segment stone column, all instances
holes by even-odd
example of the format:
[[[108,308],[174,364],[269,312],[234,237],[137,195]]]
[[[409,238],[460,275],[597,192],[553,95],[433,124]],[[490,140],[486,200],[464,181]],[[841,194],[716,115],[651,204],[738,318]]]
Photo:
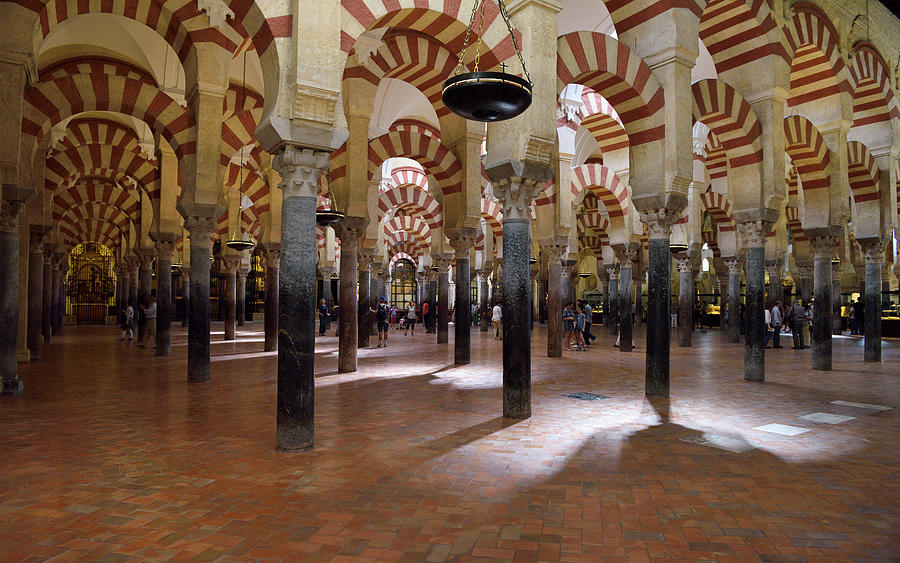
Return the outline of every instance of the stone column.
[[[633,346],[632,286],[633,280],[632,268],[637,253],[637,249],[627,249],[617,254],[619,269],[618,307],[620,322],[619,352],[632,352]]]
[[[328,166],[328,153],[288,146],[277,155],[274,164],[284,180],[279,184],[283,195],[281,253],[279,293],[277,413],[277,447],[279,451],[298,451],[312,448],[314,444],[314,367],[316,323],[316,217],[317,191],[322,173]],[[350,266],[356,271],[355,248],[350,253]],[[351,347],[355,361],[355,337]],[[350,245],[355,247],[355,238]]]
[[[882,263],[883,242],[878,239],[864,239],[858,241],[865,255],[865,286],[864,301],[865,305],[864,326],[864,361],[869,362],[881,362],[882,358],[881,325],[882,297],[881,293],[883,280]]]
[[[281,257],[281,244],[268,244],[266,248],[265,275],[264,331],[264,351],[278,351],[278,334],[279,320],[278,316],[279,306],[279,296],[280,290],[279,286],[280,274],[279,268]]]
[[[606,316],[608,333],[613,336],[617,335],[618,331],[618,303],[619,299],[618,294],[618,264],[609,264],[605,266],[608,278],[608,313]]]
[[[548,271],[547,275],[548,295],[547,313],[548,317],[548,329],[547,352],[548,357],[562,357],[563,353],[562,345],[564,334],[562,316],[564,292],[563,286],[562,257],[568,249],[564,241],[551,240],[541,243],[542,254],[546,255]]]
[[[43,251],[44,229],[32,225],[29,250],[28,279],[28,346],[32,360],[40,359],[42,342],[41,332],[42,328],[43,270]]]
[[[237,279],[236,311],[237,323],[238,326],[244,326],[246,321],[246,280],[249,272],[247,267],[239,267],[236,273]]]
[[[183,314],[181,324],[182,327],[188,327],[190,314],[190,270],[182,268],[181,273],[183,289]]]
[[[578,274],[577,262],[574,260],[563,260],[562,275],[562,296],[564,304],[576,301],[576,287],[578,278],[577,274]]]
[[[333,297],[331,289],[331,279],[334,272],[333,267],[319,267],[323,280],[323,291],[321,297],[325,299],[327,307],[331,310],[333,303]]]
[[[340,330],[338,364],[338,372],[343,373],[357,371],[357,349],[359,341],[357,284],[358,286],[358,240],[364,235],[367,219],[360,217],[345,217],[337,226],[341,243],[339,303]]]
[[[415,274],[415,278],[417,283],[416,302],[417,307],[421,307],[422,303],[426,300],[427,276],[426,272],[422,271],[417,271]],[[424,331],[424,319],[421,319],[420,323],[420,329]]]
[[[491,308],[488,297],[489,287],[488,289],[487,277],[488,273],[485,269],[475,271],[478,277],[479,285],[480,315],[480,332],[488,332],[490,323],[491,312]]]
[[[358,326],[357,345],[360,348],[366,348],[370,346],[371,322],[371,317],[370,313],[371,301],[370,291],[371,289],[370,268],[375,259],[375,255],[371,249],[366,249],[358,252],[358,273],[357,326]],[[342,248],[342,261],[343,259],[343,246]]]
[[[647,226],[649,251],[648,256],[648,268],[649,272],[646,339],[647,339],[645,387],[645,394],[650,397],[668,397],[670,384],[670,287],[670,242],[671,226],[681,213],[671,209],[657,209],[640,212],[642,222]]]
[[[437,267],[433,265],[426,275],[428,281],[426,299],[428,301],[430,310],[429,314],[432,319],[436,319],[437,281]],[[430,322],[424,319],[423,320],[429,332],[436,332],[436,322],[434,321]]]
[[[692,299],[693,293],[693,275],[691,259],[684,254],[680,254],[675,257],[677,267],[679,274],[679,303],[678,342],[679,347],[692,347],[692,331],[693,327],[692,322],[693,304]]]
[[[765,321],[765,244],[766,234],[771,230],[771,222],[759,221],[740,223],[738,227],[745,246],[745,264],[746,286],[745,309],[745,347],[744,380],[760,382],[765,381],[765,366],[764,357],[766,328]]]
[[[722,334],[726,334],[727,326],[725,320],[725,308],[726,300],[729,299],[729,275],[718,274],[717,278],[719,290],[719,304],[720,308],[719,313],[720,330],[722,331]]]
[[[185,220],[185,227],[190,233],[190,314],[188,330],[188,382],[204,382],[210,379],[210,237],[216,226],[216,217],[188,216]]]
[[[66,306],[66,277],[68,269],[68,265],[67,258],[64,258],[61,263],[60,276],[60,283],[58,289],[59,294],[58,299],[59,306],[57,310],[57,317],[58,331],[60,335],[64,333],[64,326]]]
[[[728,341],[734,343],[740,342],[741,327],[740,326],[740,300],[741,278],[741,265],[738,257],[724,259],[725,264],[728,271]]]
[[[470,271],[470,250],[474,245],[477,232],[475,228],[462,228],[451,230],[446,232],[455,253],[455,282],[456,286],[454,310],[454,330],[455,334],[454,351],[455,364],[461,365],[470,364],[470,338],[472,320],[471,316]]]
[[[841,280],[842,270],[840,261],[832,260],[832,335],[842,335],[841,301]]]
[[[150,249],[141,249],[138,255],[140,263],[139,294],[139,300],[141,304],[146,304],[149,300],[152,290],[153,264],[155,253]]]
[[[830,371],[832,367],[832,325],[831,320],[832,304],[831,263],[832,253],[835,243],[835,237],[827,234],[819,236],[810,236],[810,243],[814,252],[814,294],[813,321],[811,338],[812,344],[812,366],[814,370]]]
[[[60,331],[59,317],[58,313],[60,306],[60,273],[59,264],[62,258],[62,253],[55,253],[52,262],[52,288],[50,314],[50,327],[52,335],[58,335]]]
[[[19,317],[18,313],[19,291],[19,220],[25,207],[24,201],[10,201],[3,198],[0,210],[0,395],[21,392],[24,386],[18,375],[16,350],[18,335]]]
[[[502,203],[503,212],[502,297],[504,304],[503,315],[503,417],[515,419],[523,419],[531,417],[531,344],[529,292],[530,274],[530,203],[552,175],[551,167],[528,162],[508,161],[487,169],[486,173],[494,188],[494,193]]]
[[[373,310],[377,310],[380,296],[384,295],[387,298],[383,291],[384,286],[379,277],[380,265],[378,262],[378,257],[373,256],[369,269],[369,278],[368,307]],[[377,321],[374,314],[370,313],[368,317],[368,330],[370,337],[370,341],[377,341]]]
[[[644,273],[639,267],[639,274],[635,280],[634,287],[635,285],[636,299],[636,317],[635,322],[640,327],[643,323],[643,293],[642,286],[644,278]]]
[[[155,356],[169,356],[171,352],[171,321],[173,316],[172,263],[174,248],[174,235],[165,240],[161,239],[156,241],[157,265],[157,310]]]
[[[798,290],[804,306],[808,306],[812,295],[810,279],[812,274],[812,266],[807,263],[802,264],[798,264]]]
[[[448,343],[449,329],[449,278],[448,269],[451,260],[448,255],[442,255],[437,257],[433,257],[433,262],[438,268],[436,275],[437,279],[438,303],[436,320],[437,344]]]
[[[43,346],[50,345],[52,332],[52,316],[53,286],[53,252],[50,250],[45,250],[43,268],[42,302],[41,313],[41,334],[43,338]]]
[[[597,274],[600,281],[600,288],[602,296],[602,309],[601,322],[604,327],[608,327],[609,309],[609,279],[603,263],[598,258],[597,263]],[[597,330],[599,333],[599,328]]]
[[[135,257],[131,257],[128,262],[130,284],[128,298],[135,310],[135,320],[136,318],[138,303],[139,272],[139,260]]]
[[[225,279],[224,298],[224,341],[231,341],[236,339],[236,273],[239,262],[234,256],[223,256],[221,263]]]

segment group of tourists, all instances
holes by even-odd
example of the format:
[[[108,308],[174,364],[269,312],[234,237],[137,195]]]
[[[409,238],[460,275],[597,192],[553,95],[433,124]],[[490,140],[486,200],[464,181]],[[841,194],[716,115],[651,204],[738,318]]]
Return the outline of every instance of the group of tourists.
[[[591,333],[592,319],[592,310],[590,304],[584,301],[579,300],[577,304],[572,302],[567,303],[562,313],[562,319],[564,327],[564,350],[569,351],[586,351],[591,344],[597,338]]]
[[[155,295],[151,294],[145,302],[139,304],[136,312],[130,300],[121,308],[118,317],[119,325],[122,332],[119,341],[133,341],[135,334],[135,329],[137,325],[138,348],[146,348],[145,342],[149,342],[155,348],[157,305]]]
[[[809,337],[813,314],[813,300],[807,308],[797,299],[793,299],[791,305],[786,312],[782,312],[782,303],[779,299],[772,308],[765,310],[766,333],[764,346],[769,349],[769,341],[772,340],[772,348],[783,348],[780,344],[780,337],[783,330],[790,330],[793,340],[792,349],[809,349]]]

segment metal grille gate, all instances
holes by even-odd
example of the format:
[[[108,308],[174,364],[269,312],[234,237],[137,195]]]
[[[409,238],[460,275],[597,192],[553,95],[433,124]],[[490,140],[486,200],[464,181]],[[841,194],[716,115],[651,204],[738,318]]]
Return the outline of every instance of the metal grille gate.
[[[69,268],[66,278],[66,314],[74,316],[77,324],[104,324],[108,314],[114,314],[116,278],[113,268],[113,254],[105,245],[95,242],[87,242],[77,246],[69,253]]]

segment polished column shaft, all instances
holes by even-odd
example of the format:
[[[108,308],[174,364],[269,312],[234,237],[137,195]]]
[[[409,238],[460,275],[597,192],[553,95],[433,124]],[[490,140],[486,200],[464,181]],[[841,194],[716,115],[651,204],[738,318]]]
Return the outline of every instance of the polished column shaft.
[[[60,318],[58,313],[60,306],[60,271],[57,263],[54,263],[52,269],[52,287],[51,294],[50,321],[51,335],[58,335],[60,331]],[[53,257],[58,259],[58,256]]]
[[[832,262],[832,335],[842,335],[841,301],[841,270],[839,262]]]
[[[279,274],[280,250],[267,249],[265,273],[264,333],[264,351],[278,351],[278,330],[279,288],[280,272]]]
[[[41,320],[41,333],[44,345],[49,345],[51,341],[52,329],[52,321],[53,279],[52,254],[45,253],[43,268],[42,301]]]
[[[371,285],[370,281],[369,260],[362,257],[359,261],[358,278],[358,296],[357,307],[358,341],[357,346],[360,348],[367,348],[370,344],[370,293]]]
[[[17,202],[2,201],[2,209],[0,209],[0,394],[20,393],[24,387],[18,375],[16,351],[18,334],[19,270],[19,218],[25,206]]]
[[[728,338],[729,342],[736,343],[740,342],[741,329],[740,324],[740,307],[741,285],[741,278],[740,265],[737,259],[725,260],[729,271],[728,282]]]
[[[225,267],[224,310],[224,340],[228,341],[235,340],[236,336],[236,272],[234,264],[230,264]]]
[[[173,314],[172,269],[171,265],[174,246],[173,241],[166,240],[156,242],[157,258],[157,310],[155,356],[169,356],[171,352],[171,322]]]
[[[480,309],[480,332],[488,332],[491,321],[491,310],[488,293],[489,289],[487,281],[487,273],[483,272],[479,276],[479,287]]]
[[[28,278],[28,347],[30,351],[32,360],[40,359],[41,355],[42,339],[41,333],[42,329],[43,271],[43,250],[40,236],[36,239],[33,233],[29,251]]]
[[[618,311],[619,306],[618,269],[616,265],[606,267],[609,279],[608,284],[608,303],[609,311],[607,315],[607,330],[610,335],[617,335],[619,322]]]
[[[246,284],[247,272],[238,270],[237,274],[236,314],[238,326],[244,326],[246,321]]]
[[[564,334],[562,315],[563,306],[562,269],[561,258],[564,248],[549,245],[542,248],[548,253],[548,304],[547,308],[548,322],[548,330],[547,353],[548,357],[559,357],[563,355],[562,345]]]
[[[358,291],[369,284],[358,284],[358,241],[364,230],[364,220],[360,219],[353,221],[346,218],[339,224],[341,244],[339,301],[340,332],[338,358],[338,372],[343,373],[357,371],[357,348],[359,343],[358,308]]]
[[[454,356],[455,364],[464,365],[470,363],[470,333],[472,320],[471,315],[471,297],[469,289],[471,281],[470,276],[470,263],[468,248],[457,250],[455,265],[455,281],[456,287],[454,309],[454,331],[455,335],[454,348]]]
[[[810,240],[815,253],[814,262],[814,290],[813,321],[811,338],[812,342],[812,368],[816,370],[828,371],[832,370],[832,327],[831,318],[832,308],[831,257],[833,245],[833,239],[829,236],[823,237],[814,237]]]
[[[864,307],[865,312],[863,321],[864,345],[864,361],[869,362],[880,362],[882,358],[881,326],[882,304],[882,285],[883,281],[882,264],[882,244],[879,239],[859,241],[865,254]]]
[[[669,310],[670,306],[670,264],[671,258],[668,231],[665,238],[649,238],[647,322],[646,333],[647,342],[645,384],[645,394],[650,397],[668,397],[670,384],[669,362],[670,344]]]
[[[529,219],[509,218],[503,217],[503,247],[504,265],[502,270],[503,286],[503,417],[518,419],[531,417],[531,377],[530,344],[531,336],[529,319],[528,286],[530,282],[529,250],[530,246]]]
[[[745,257],[746,290],[745,307],[745,345],[744,380],[760,382],[765,380],[764,345],[767,328],[765,322],[765,232],[760,232],[757,223],[751,223],[741,230],[747,247]],[[746,234],[750,232],[753,236]]]
[[[188,217],[184,223],[190,234],[190,317],[188,329],[188,381],[193,382],[204,382],[210,379],[210,236],[216,225],[215,217]]]
[[[633,333],[632,296],[632,266],[635,252],[627,251],[622,254],[619,265],[618,309],[620,318],[619,349],[620,352],[631,352],[633,348]]]
[[[436,331],[437,333],[437,343],[440,344],[448,343],[449,339],[449,282],[448,265],[445,260],[441,260],[437,274],[438,290],[437,323]]]
[[[692,335],[693,325],[692,321],[693,305],[692,299],[693,293],[693,274],[690,257],[682,256],[678,256],[676,259],[677,268],[679,272],[679,295],[678,308],[679,312],[678,329],[678,343],[679,347],[692,347]]]

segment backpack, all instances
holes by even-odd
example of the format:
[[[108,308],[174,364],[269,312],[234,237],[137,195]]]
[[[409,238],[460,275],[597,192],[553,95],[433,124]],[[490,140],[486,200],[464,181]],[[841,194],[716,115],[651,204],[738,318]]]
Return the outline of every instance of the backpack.
[[[378,322],[387,322],[387,306],[383,304],[379,304],[377,312],[377,318]]]

